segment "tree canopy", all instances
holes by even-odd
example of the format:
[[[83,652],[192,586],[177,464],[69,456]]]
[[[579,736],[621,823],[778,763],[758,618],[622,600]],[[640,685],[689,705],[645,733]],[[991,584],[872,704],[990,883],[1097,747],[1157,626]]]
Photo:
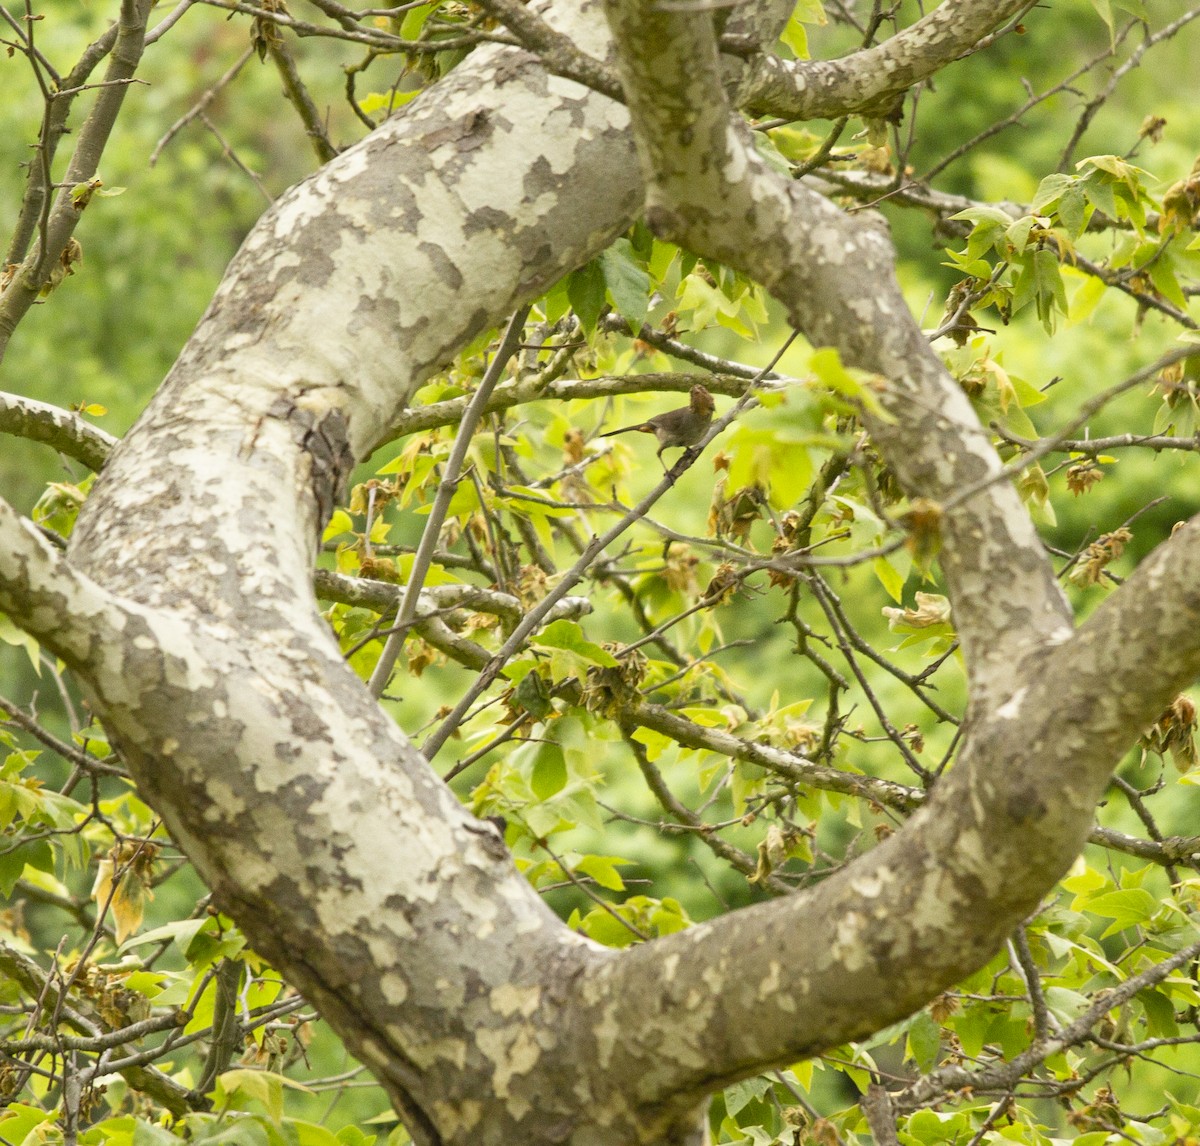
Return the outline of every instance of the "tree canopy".
[[[808,1143],[1190,1142],[1200,1136],[1195,700],[1200,654],[1196,296],[1200,279],[1200,127],[1186,83],[1200,8],[946,0],[934,9],[861,3],[440,0],[361,10],[333,0],[190,0],[38,5],[0,5],[6,47],[0,215],[8,235],[0,305],[0,597],[0,892],[0,1142],[101,1144]]]

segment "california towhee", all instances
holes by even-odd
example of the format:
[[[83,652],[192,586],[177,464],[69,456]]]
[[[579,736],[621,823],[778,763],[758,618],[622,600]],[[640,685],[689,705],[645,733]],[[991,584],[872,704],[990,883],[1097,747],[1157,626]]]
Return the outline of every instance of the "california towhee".
[[[658,457],[661,463],[663,451],[668,448],[689,447],[697,443],[704,435],[712,421],[714,406],[712,395],[703,385],[697,384],[691,388],[689,405],[657,415],[642,423],[628,426],[598,435],[604,437],[634,431],[654,434],[659,442]]]

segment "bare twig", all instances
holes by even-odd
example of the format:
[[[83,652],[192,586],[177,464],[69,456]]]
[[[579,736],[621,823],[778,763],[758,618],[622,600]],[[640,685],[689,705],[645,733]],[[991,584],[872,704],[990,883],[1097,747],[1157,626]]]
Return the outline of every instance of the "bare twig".
[[[470,443],[493,390],[505,368],[517,350],[520,336],[529,307],[522,307],[512,316],[485,375],[464,412],[414,559],[404,599],[401,605],[395,632],[389,637],[368,684],[374,696],[381,696],[387,684],[415,613],[418,597],[431,564],[445,514],[456,489]]]

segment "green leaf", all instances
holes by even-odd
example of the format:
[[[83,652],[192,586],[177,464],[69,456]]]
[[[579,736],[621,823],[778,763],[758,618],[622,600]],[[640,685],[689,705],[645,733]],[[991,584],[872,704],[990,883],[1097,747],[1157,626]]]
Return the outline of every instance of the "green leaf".
[[[1078,870],[1073,869],[1071,874],[1060,883],[1062,887],[1073,894],[1079,896],[1099,889],[1107,885],[1111,885],[1111,880],[1101,872],[1090,866],[1084,865],[1082,857],[1076,861]],[[1078,910],[1078,900],[1071,910]]]
[[[188,1118],[188,1125],[191,1135],[188,1141],[196,1146],[270,1146],[270,1138],[261,1120],[256,1117],[242,1117],[219,1120],[212,1116],[207,1116],[202,1120],[193,1116]]]
[[[872,570],[882,586],[892,599],[898,603],[902,602],[904,585],[906,579],[902,577],[891,561],[884,557],[875,557],[872,562]]]
[[[567,279],[567,295],[571,305],[586,333],[590,334],[594,329],[605,303],[606,282],[604,270],[599,260],[594,259],[572,273]]]
[[[1030,209],[1033,214],[1045,214],[1047,208],[1057,203],[1065,192],[1076,184],[1078,178],[1062,173],[1053,173],[1042,180],[1030,204]]]
[[[164,1128],[138,1118],[134,1125],[131,1146],[179,1146],[181,1139]]]
[[[1072,296],[1068,310],[1068,318],[1073,322],[1082,322],[1088,320],[1108,289],[1107,284],[1097,276],[1087,276],[1082,284]]]
[[[597,665],[610,668],[617,667],[618,663],[614,657],[600,646],[588,640],[577,623],[566,619],[560,619],[543,628],[532,640],[533,644],[543,647],[563,649]]]
[[[988,206],[979,206],[969,208],[952,216],[951,219],[968,221],[975,225],[984,224],[995,225],[1005,230],[1013,222],[1012,217],[1000,208]]]
[[[797,59],[806,60],[810,58],[808,43],[807,29],[794,18],[788,22],[780,36],[780,40],[792,51]]]
[[[691,323],[694,329],[702,329],[711,324],[722,310],[731,306],[730,300],[698,273],[689,275],[681,281],[677,293],[677,312],[681,314],[692,314]]]
[[[941,1029],[927,1011],[921,1011],[914,1019],[908,1031],[906,1053],[922,1072],[928,1072],[937,1064],[941,1043]]]
[[[435,5],[431,3],[424,5],[420,5],[406,12],[399,26],[398,34],[402,39],[413,40],[419,36],[426,22],[434,10]]]
[[[645,727],[638,727],[631,738],[645,747],[648,759],[653,763],[659,758],[662,752],[674,744],[672,740],[664,734]]]
[[[657,906],[651,911],[651,921],[654,927],[656,934],[660,936],[674,933],[686,929],[692,925],[692,920],[678,901],[670,897],[663,897]]]
[[[1038,314],[1049,334],[1053,332],[1052,315],[1055,309],[1065,315],[1068,309],[1059,261],[1051,250],[1042,249],[1035,252],[1033,262],[1036,283],[1037,305]]]
[[[39,676],[41,675],[41,666],[38,643],[36,639],[17,627],[4,613],[0,613],[0,641],[13,646],[23,648],[31,665]]]
[[[1005,238],[1015,253],[1024,253],[1028,246],[1030,235],[1035,225],[1040,225],[1040,220],[1033,215],[1025,215],[1011,224],[1005,231]]]
[[[1158,908],[1158,899],[1149,892],[1141,888],[1131,888],[1104,894],[1088,899],[1084,905],[1084,910],[1114,921],[1101,938],[1105,938],[1127,927],[1140,925],[1148,921]]]
[[[1114,42],[1113,38],[1115,33],[1115,29],[1111,7],[1109,0],[1091,0],[1092,6],[1108,28],[1110,35],[1110,44]]]
[[[345,1126],[337,1132],[337,1141],[340,1146],[373,1146],[378,1136],[366,1134],[357,1127],[353,1126]],[[395,1115],[388,1112],[394,1121]]]
[[[965,1136],[970,1137],[970,1123],[966,1112],[944,1112],[929,1110],[919,1110],[910,1116],[905,1125],[906,1137],[923,1144],[957,1143]]]
[[[568,776],[564,755],[559,745],[552,742],[543,742],[537,746],[530,777],[531,788],[538,799],[544,800],[560,792],[566,785]]]
[[[1179,1031],[1172,1003],[1162,992],[1156,989],[1146,989],[1134,996],[1144,1009],[1147,1017],[1147,1036],[1152,1037],[1162,1037],[1173,1038],[1178,1037]]]
[[[609,296],[619,314],[629,322],[635,332],[646,319],[649,310],[650,276],[635,259],[630,241],[620,237],[614,244],[602,253],[599,260]]]
[[[150,943],[157,943],[165,939],[173,940],[178,950],[186,957],[196,936],[207,927],[211,930],[216,921],[206,915],[199,918],[182,920],[164,925],[132,937],[122,945],[122,950],[127,950]]]
[[[514,698],[519,705],[537,719],[542,720],[554,710],[550,695],[549,687],[543,677],[537,671],[526,671],[515,688]]]
[[[1187,298],[1183,291],[1169,258],[1151,259],[1148,268],[1148,272],[1155,287],[1165,298],[1182,310],[1186,311],[1188,304]]]
[[[1100,173],[1092,170],[1081,184],[1088,202],[1105,214],[1111,219],[1115,220],[1120,218],[1112,185],[1101,177]]]
[[[966,1055],[971,1058],[978,1056],[986,1040],[992,1016],[983,1005],[974,1004],[969,1006],[959,1015],[955,1016],[952,1025]]]
[[[1083,232],[1090,216],[1085,194],[1075,183],[1063,193],[1058,205],[1057,213],[1060,220],[1072,239],[1077,239]]]
[[[14,1102],[0,1114],[0,1140],[16,1143],[23,1142],[38,1127],[55,1117],[57,1112],[55,1109],[43,1110],[33,1106]]]
[[[619,857],[592,855],[586,855],[575,866],[576,871],[591,877],[602,887],[614,891],[622,891],[626,887],[617,870],[617,865],[627,865],[633,861]]]
[[[841,360],[839,352],[833,347],[825,347],[814,351],[808,366],[819,382],[838,394],[859,403],[869,411],[890,421],[884,412],[871,385],[878,377],[868,371],[846,367]]]
[[[297,1146],[344,1146],[345,1140],[324,1127],[310,1122],[290,1118],[285,1120],[283,1124],[286,1130],[294,1135]]]
[[[1094,1000],[1077,991],[1059,986],[1048,986],[1045,991],[1045,1000],[1048,1008],[1055,1018],[1064,1026],[1072,1022],[1083,1013]]]
[[[370,92],[358,101],[360,109],[368,116],[381,111],[390,114],[398,108],[403,106],[420,94],[421,89],[414,88],[409,90],[391,89],[381,92]]]
[[[591,911],[579,921],[579,930],[585,935],[606,947],[626,948],[639,941],[637,936],[626,926],[606,911],[598,908]]]
[[[218,1106],[237,1096],[256,1101],[262,1104],[275,1122],[281,1121],[283,1113],[283,1087],[287,1087],[309,1093],[313,1092],[307,1087],[278,1073],[244,1068],[236,1068],[223,1072],[216,1080],[215,1093]]]
[[[737,1083],[725,1089],[724,1096],[726,1111],[730,1117],[734,1117],[750,1102],[754,1100],[762,1100],[771,1089],[773,1084],[769,1077],[760,1075]]]
[[[26,865],[41,871],[52,872],[56,863],[49,841],[42,839],[19,844],[11,849],[0,854],[0,894],[6,899],[12,896],[13,889],[25,870]]]

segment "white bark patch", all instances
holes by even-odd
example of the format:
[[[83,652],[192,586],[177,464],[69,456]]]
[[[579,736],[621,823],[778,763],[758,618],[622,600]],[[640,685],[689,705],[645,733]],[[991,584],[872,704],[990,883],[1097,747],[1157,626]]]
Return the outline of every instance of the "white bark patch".
[[[385,998],[393,1005],[400,1005],[408,998],[409,990],[407,981],[400,975],[392,970],[382,975],[380,985]]]
[[[528,1017],[535,1013],[541,1001],[541,987],[536,985],[523,987],[512,984],[503,984],[491,990],[489,998],[493,1011],[507,1018],[519,1013],[522,1017]]]
[[[855,298],[849,302],[849,308],[863,325],[872,324],[876,321],[879,308],[875,300],[871,300]]]
[[[834,940],[830,949],[831,957],[849,973],[857,972],[867,965],[866,955],[862,935],[866,921],[865,917],[859,912],[849,912],[837,921]]]
[[[239,892],[250,894],[264,894],[278,877],[278,870],[274,856],[269,850],[264,852],[258,842],[252,847],[233,839],[226,847],[225,851],[231,869],[237,871]],[[199,853],[203,850],[197,845],[193,854]]]
[[[847,250],[842,236],[836,227],[821,227],[816,229],[814,236],[815,242],[814,256],[823,264],[834,266],[843,266],[846,260]]]
[[[735,185],[741,182],[749,166],[748,159],[744,145],[738,133],[734,128],[734,120],[730,119],[726,128],[726,145],[725,150],[727,158],[721,172],[722,179],[729,184]]]
[[[1028,690],[1025,686],[1022,686],[1002,705],[996,711],[996,717],[1005,720],[1019,720],[1023,702]]]
[[[539,1062],[542,1052],[527,1024],[514,1024],[505,1027],[490,1029],[481,1029],[476,1032],[476,1043],[483,1055],[496,1066],[492,1074],[493,1090],[497,1097],[510,1099],[510,1082],[514,1077],[529,1073]],[[510,1112],[518,1121],[528,1109],[528,1103],[523,1099],[512,1097],[507,1104]],[[522,1108],[519,1113],[515,1106]]]
[[[895,874],[890,868],[881,867],[876,870],[859,876],[851,881],[851,886],[856,893],[867,899],[876,899],[885,894],[888,889],[888,885],[895,881]]]
[[[607,1069],[611,1063],[613,1051],[621,1036],[621,1027],[616,1017],[616,1006],[613,1002],[603,1009],[601,1019],[594,1028],[597,1052],[597,1059],[602,1069]]]
[[[486,889],[481,887],[477,889],[466,885],[463,881],[454,881],[451,891],[454,901],[463,911],[462,917],[472,921],[473,927],[472,933],[476,939],[486,940],[496,933],[496,919],[499,913],[499,907],[494,898],[486,894]],[[440,898],[444,892],[427,894],[427,898],[432,902]]]
[[[358,1048],[358,1057],[377,1071],[385,1069],[391,1062],[391,1052],[372,1036],[365,1034]]]
[[[545,927],[545,918],[539,912],[528,910],[530,902],[523,885],[514,881],[506,881],[492,890],[504,900],[509,910],[513,941],[523,936],[542,933]],[[558,938],[561,944],[584,945],[599,950],[609,950],[591,940],[572,932]],[[493,862],[480,860],[473,865],[491,872],[495,870]]]
[[[781,980],[781,964],[777,961],[773,960],[768,963],[768,974],[760,982],[758,988],[758,997],[760,1001],[765,1001],[775,996],[778,991]]]
[[[990,852],[984,837],[979,831],[972,830],[963,833],[959,846],[960,854],[973,864],[982,872],[985,879],[992,870],[993,865],[989,861]]]
[[[953,875],[948,872],[938,872],[923,880],[913,911],[913,916],[918,922],[915,930],[925,934],[938,931],[957,933],[961,931],[961,921],[966,915],[962,898]]]
[[[289,234],[306,223],[321,216],[327,209],[328,201],[333,191],[332,181],[327,174],[322,174],[300,185],[277,205],[277,212],[273,221],[273,239],[277,242],[284,241]],[[349,162],[353,157],[346,155],[342,157],[342,164]],[[266,235],[259,231],[265,241]],[[263,245],[261,240],[255,246]]]
[[[443,1102],[434,1102],[433,1109],[436,1123],[447,1140],[453,1139],[464,1133],[469,1133],[478,1125],[483,1113],[483,1103],[473,1099],[466,1099],[456,1105]]]
[[[218,778],[212,778],[207,785],[207,793],[212,801],[203,808],[202,818],[205,822],[222,824],[232,822],[245,813],[247,809],[245,803],[227,782]]]
[[[451,1038],[428,1039],[420,1042],[413,1041],[411,1029],[389,1023],[388,1030],[395,1046],[403,1046],[414,1064],[423,1071],[431,1069],[440,1060],[448,1061],[461,1071],[467,1062],[467,1045],[463,1040]]]

